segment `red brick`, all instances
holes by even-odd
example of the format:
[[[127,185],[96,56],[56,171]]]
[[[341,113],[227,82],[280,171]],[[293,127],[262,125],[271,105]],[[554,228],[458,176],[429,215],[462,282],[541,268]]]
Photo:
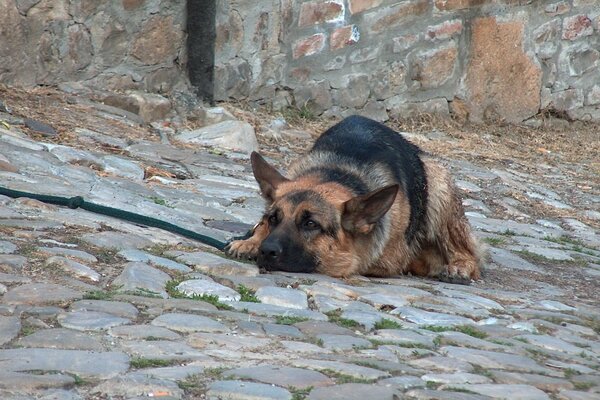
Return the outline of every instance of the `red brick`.
[[[463,28],[462,20],[449,20],[451,21],[446,21],[440,24],[428,27],[426,37],[431,40],[444,40],[449,38],[461,32]]]
[[[354,14],[370,9],[380,6],[383,0],[349,0],[349,9],[351,14]]]
[[[570,40],[574,40],[580,37],[588,36],[593,33],[592,21],[585,15],[577,15],[568,17],[563,20],[563,30],[562,39]]]
[[[485,4],[492,3],[494,0],[435,0],[435,7],[437,10],[444,11],[456,10],[468,8],[478,6]]]
[[[325,34],[319,33],[297,41],[294,43],[293,54],[293,58],[297,59],[301,57],[312,55],[318,53],[323,50],[325,42]]]
[[[313,1],[311,2],[306,2],[301,5],[298,23],[300,27],[313,25],[325,22],[333,21],[344,17],[344,9],[342,1]]]
[[[360,33],[358,29],[355,25],[350,25],[335,29],[331,34],[330,41],[330,48],[333,50],[340,49],[353,44],[357,43],[360,37]]]
[[[429,9],[429,0],[411,0],[413,1],[403,3],[380,9],[366,15],[365,18],[368,25],[371,26],[371,30],[376,33],[380,32],[406,21],[410,17],[423,14]]]

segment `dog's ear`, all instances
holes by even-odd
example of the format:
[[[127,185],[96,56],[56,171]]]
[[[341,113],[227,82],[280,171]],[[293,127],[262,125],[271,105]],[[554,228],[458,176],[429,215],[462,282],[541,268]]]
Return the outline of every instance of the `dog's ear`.
[[[251,162],[253,171],[255,178],[259,185],[263,197],[270,202],[274,201],[274,196],[276,188],[282,183],[288,181],[288,179],[281,175],[274,167],[267,163],[265,159],[258,153],[254,151],[251,155]]]
[[[399,188],[399,184],[394,184],[351,199],[345,202],[342,214],[342,227],[349,232],[367,234],[373,229],[375,223],[381,219],[390,208],[394,202]]]

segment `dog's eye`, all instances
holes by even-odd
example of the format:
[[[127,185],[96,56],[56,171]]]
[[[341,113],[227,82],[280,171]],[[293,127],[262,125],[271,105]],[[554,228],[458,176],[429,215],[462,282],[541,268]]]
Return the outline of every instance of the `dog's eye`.
[[[309,230],[313,230],[320,229],[320,225],[316,222],[312,220],[309,219],[304,222],[304,228]]]
[[[276,224],[278,221],[277,215],[275,214],[271,215],[268,218],[269,223],[274,224]]]

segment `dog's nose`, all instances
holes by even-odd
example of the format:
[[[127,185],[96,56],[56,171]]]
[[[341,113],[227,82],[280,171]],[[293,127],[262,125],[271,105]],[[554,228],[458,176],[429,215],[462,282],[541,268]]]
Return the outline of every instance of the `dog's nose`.
[[[269,240],[265,240],[261,245],[259,249],[261,257],[266,261],[276,261],[280,256],[283,250],[281,244],[277,241]]]

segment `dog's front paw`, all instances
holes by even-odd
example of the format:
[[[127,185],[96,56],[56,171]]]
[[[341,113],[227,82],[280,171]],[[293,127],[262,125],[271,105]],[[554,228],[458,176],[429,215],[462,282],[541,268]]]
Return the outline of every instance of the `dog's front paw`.
[[[446,267],[445,270],[438,275],[438,279],[443,282],[458,284],[469,285],[471,282],[471,269],[465,266],[458,264],[451,264]]]
[[[228,255],[237,258],[254,259],[258,256],[259,243],[251,239],[246,240],[237,240],[230,243],[226,246],[225,251]]]

